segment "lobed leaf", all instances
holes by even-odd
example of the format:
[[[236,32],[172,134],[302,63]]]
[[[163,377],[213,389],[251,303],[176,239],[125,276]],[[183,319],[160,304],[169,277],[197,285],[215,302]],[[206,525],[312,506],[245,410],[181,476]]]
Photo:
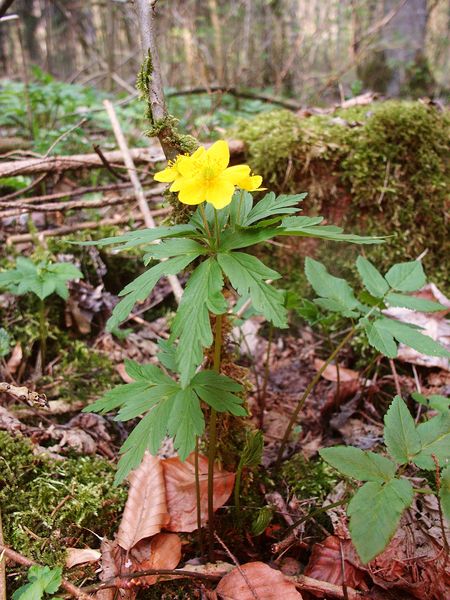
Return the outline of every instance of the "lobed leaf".
[[[293,195],[280,195],[277,198],[273,192],[269,192],[252,208],[244,222],[243,225],[247,227],[259,221],[273,217],[279,217],[280,221],[283,215],[295,213],[298,211],[298,203],[304,200],[307,195],[308,194],[304,193]]]

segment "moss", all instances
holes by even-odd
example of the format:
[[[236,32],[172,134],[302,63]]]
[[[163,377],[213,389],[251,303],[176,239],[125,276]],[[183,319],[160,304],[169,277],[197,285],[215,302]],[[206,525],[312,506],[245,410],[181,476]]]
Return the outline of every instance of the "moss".
[[[287,111],[275,111],[260,115],[250,121],[240,120],[231,134],[245,142],[249,164],[264,177],[266,184],[280,192],[309,191],[303,207],[309,213],[321,212],[331,222],[345,225],[349,231],[394,235],[387,245],[366,248],[367,254],[382,268],[387,268],[395,261],[413,259],[427,249],[424,264],[434,282],[448,285],[448,263],[446,259],[446,207],[449,178],[449,115],[418,102],[388,101],[383,103],[374,103],[369,107],[357,107],[338,111],[334,114],[301,118]],[[343,254],[338,264],[347,266],[356,252],[332,245],[324,246],[320,256]]]
[[[65,548],[69,546],[98,546],[98,540],[89,530],[99,535],[112,535],[115,523],[119,522],[126,496],[125,488],[113,487],[114,467],[105,460],[83,457],[69,458],[60,462],[33,453],[32,444],[26,439],[19,437],[13,438],[4,432],[0,432],[0,496],[5,542],[19,552],[43,564],[51,566],[63,563]]]
[[[295,494],[299,499],[316,497],[319,505],[334,488],[339,480],[336,474],[327,464],[320,459],[315,461],[305,459],[302,454],[295,454],[292,458],[284,462],[277,477],[277,483],[288,487],[291,494]]]

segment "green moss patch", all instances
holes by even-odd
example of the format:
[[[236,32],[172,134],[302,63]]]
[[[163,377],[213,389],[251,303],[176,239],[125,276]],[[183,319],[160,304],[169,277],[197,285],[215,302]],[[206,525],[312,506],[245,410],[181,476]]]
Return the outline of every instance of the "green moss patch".
[[[324,214],[331,222],[345,225],[350,231],[393,235],[392,239],[384,246],[367,248],[367,252],[379,266],[388,268],[392,262],[417,258],[422,252],[427,251],[424,263],[433,280],[442,284],[449,280],[445,257],[447,250],[446,238],[449,176],[450,120],[448,114],[419,102],[388,101],[367,106],[335,111],[334,115],[318,115],[303,119],[288,111],[275,111],[259,115],[250,121],[240,119],[232,133],[233,137],[242,139],[246,145],[248,162],[255,171],[263,175],[266,184],[280,192],[309,192],[304,207],[307,212]],[[337,252],[334,244],[333,258]]]

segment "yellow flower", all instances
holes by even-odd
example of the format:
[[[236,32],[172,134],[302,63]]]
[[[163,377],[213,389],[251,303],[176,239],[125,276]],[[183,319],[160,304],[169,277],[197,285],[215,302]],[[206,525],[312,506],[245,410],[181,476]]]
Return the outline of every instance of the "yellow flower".
[[[262,183],[262,177],[258,175],[251,175],[249,167],[248,174],[237,182],[238,187],[249,192],[254,191],[259,191],[267,189],[267,188],[260,187]]]
[[[200,147],[191,155],[178,155],[174,161],[169,161],[168,166],[163,170],[154,174],[154,179],[157,181],[166,183],[173,182],[169,189],[173,192],[178,191],[178,183],[183,176],[180,170],[180,167],[183,163],[190,162],[196,163],[201,156],[205,153],[205,147]]]

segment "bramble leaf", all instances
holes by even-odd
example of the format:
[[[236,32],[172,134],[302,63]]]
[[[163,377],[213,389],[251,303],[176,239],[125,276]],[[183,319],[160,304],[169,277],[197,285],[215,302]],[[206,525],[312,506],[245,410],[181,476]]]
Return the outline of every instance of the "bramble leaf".
[[[349,284],[344,280],[330,275],[323,264],[308,257],[305,260],[305,273],[308,280],[317,294],[321,297],[314,302],[325,308],[334,312],[338,312],[346,316],[359,316],[359,303],[355,296],[353,291]]]
[[[439,303],[425,299],[413,296],[409,296],[392,292],[386,296],[386,302],[391,306],[407,308],[411,310],[425,312],[433,312],[445,310],[445,307]]]
[[[350,518],[349,527],[352,539],[361,561],[365,564],[374,558],[383,551],[396,531],[403,511],[412,504],[413,490],[409,481],[405,479],[391,479],[388,483],[382,483],[373,481],[365,483],[356,493],[348,505],[347,513]]]
[[[364,451],[358,448],[351,446],[334,446],[336,447],[325,448],[319,451],[320,456],[333,467],[345,475],[352,477],[361,481],[372,481],[383,482],[388,481],[395,476],[396,469],[396,465],[387,458],[369,451]]]
[[[397,345],[391,333],[386,329],[379,326],[379,320],[375,320],[374,322],[365,323],[364,328],[366,332],[369,344],[388,358],[396,358],[397,354]]]
[[[372,295],[378,298],[382,298],[389,290],[389,285],[381,274],[371,262],[362,256],[358,256],[356,263],[357,269],[365,287]]]
[[[399,263],[392,266],[386,274],[385,278],[390,286],[394,289],[404,292],[410,292],[415,291],[423,287],[426,283],[426,278],[421,261],[414,261]]]
[[[417,430],[421,443],[421,448],[419,453],[413,457],[413,462],[422,469],[433,470],[436,468],[432,456],[434,454],[442,467],[450,458],[450,413],[444,413],[432,418],[425,422],[418,425]]]
[[[450,412],[450,398],[437,394],[433,394],[427,397],[422,394],[418,392],[413,392],[411,395],[416,401],[425,406],[442,413],[446,413]]]
[[[416,430],[415,423],[403,399],[399,396],[395,396],[384,418],[384,440],[389,454],[400,464],[406,464],[420,451],[421,445],[420,437]]]
[[[404,323],[392,319],[382,318],[376,321],[377,329],[386,331],[398,341],[414,349],[419,352],[430,356],[445,357],[450,357],[450,353],[444,347],[427,335],[422,334],[414,327]]]
[[[284,296],[280,291],[267,284],[265,280],[270,279],[277,279],[281,277],[277,272],[265,266],[260,260],[253,256],[239,252],[234,252],[229,254],[219,253],[217,259],[224,273],[229,279],[232,285],[241,296],[250,295],[254,308],[277,327],[287,327],[287,313],[284,303]]]

